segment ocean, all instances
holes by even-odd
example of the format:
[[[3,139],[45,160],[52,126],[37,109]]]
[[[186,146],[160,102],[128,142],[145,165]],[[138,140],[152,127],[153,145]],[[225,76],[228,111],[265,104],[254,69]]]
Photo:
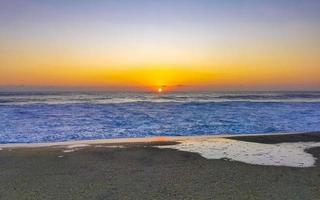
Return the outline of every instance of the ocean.
[[[163,136],[235,134],[243,134],[299,132],[320,131],[320,92],[171,92],[158,94],[154,93],[130,92],[0,92],[0,143],[28,143],[113,138]]]

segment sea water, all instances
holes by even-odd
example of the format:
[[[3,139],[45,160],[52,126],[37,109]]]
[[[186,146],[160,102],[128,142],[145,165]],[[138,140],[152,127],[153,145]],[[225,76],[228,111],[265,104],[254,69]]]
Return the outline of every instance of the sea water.
[[[182,92],[171,92],[159,94],[155,93],[129,92],[0,92],[0,143],[24,143],[111,138],[160,136],[164,135],[245,134],[284,132],[304,132],[320,130],[320,92]]]

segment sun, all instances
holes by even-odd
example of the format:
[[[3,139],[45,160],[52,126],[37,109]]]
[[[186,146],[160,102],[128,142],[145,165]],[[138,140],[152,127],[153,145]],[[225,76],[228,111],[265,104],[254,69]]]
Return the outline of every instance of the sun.
[[[158,93],[160,93],[162,92],[162,88],[158,88],[157,92],[158,90]]]

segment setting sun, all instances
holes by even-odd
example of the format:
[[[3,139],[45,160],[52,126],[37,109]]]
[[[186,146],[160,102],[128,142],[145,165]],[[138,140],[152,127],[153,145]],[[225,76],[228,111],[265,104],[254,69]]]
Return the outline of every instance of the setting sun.
[[[89,199],[95,198],[125,199],[213,199],[320,199],[320,154],[320,0],[183,0],[77,0],[0,0],[0,180],[0,199],[44,199]]]

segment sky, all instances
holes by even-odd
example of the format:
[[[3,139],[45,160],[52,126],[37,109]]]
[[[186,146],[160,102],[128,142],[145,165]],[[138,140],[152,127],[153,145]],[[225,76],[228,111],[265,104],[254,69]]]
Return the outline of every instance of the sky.
[[[27,1],[7,0],[0,0],[0,87],[13,87],[17,86],[32,87],[78,87],[115,89],[152,90],[161,87],[167,90],[320,90],[320,1],[316,0],[172,0],[69,0],[31,0]]]

